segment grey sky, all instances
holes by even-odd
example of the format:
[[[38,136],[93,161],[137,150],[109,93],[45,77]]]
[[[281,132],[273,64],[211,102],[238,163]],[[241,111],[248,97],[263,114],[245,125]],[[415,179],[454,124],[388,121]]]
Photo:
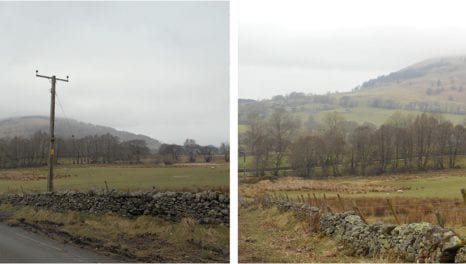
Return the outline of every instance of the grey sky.
[[[465,1],[449,0],[443,1],[363,0],[289,1],[247,0],[239,4],[239,98],[263,99],[279,94],[285,94],[295,91],[319,94],[337,91],[348,91],[366,80],[395,71],[407,66],[432,57],[466,54],[466,21],[464,17]]]
[[[67,117],[96,124],[109,126],[122,130],[144,134],[168,143],[182,143],[187,137],[196,139],[201,144],[218,144],[229,139],[229,11],[228,2],[23,2],[0,2],[0,88],[2,92],[0,99],[0,118],[28,115],[49,115],[49,81],[33,76],[37,68],[41,74],[56,74],[59,78],[70,74],[70,83],[57,83],[57,93]],[[63,116],[61,109],[57,106],[57,116]]]

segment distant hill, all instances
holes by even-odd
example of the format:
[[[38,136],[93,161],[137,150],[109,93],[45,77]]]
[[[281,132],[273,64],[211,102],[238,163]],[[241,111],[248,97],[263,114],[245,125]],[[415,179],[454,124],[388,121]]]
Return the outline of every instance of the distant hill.
[[[149,148],[154,151],[160,147],[161,143],[157,140],[144,135],[139,135],[124,131],[120,131],[110,127],[91,124],[71,119],[56,118],[55,131],[57,137],[68,138],[73,135],[77,138],[80,138],[91,135],[102,135],[108,133],[119,138],[121,141],[125,141],[138,139],[146,141]],[[22,137],[29,137],[37,131],[42,131],[48,133],[49,129],[49,118],[42,116],[26,116],[24,117],[17,117],[0,120],[0,138],[17,136]]]
[[[430,101],[434,100],[438,102],[447,102],[466,103],[466,56],[457,56],[455,57],[446,57],[430,59],[417,63],[395,72],[365,82],[355,90],[359,96],[369,97],[379,95],[383,92],[385,97],[390,97],[402,101],[425,100]]]
[[[312,87],[307,91],[299,91],[286,95],[277,95],[270,99],[257,101],[248,99],[239,99],[239,121],[242,125],[248,115],[254,112],[266,117],[277,107],[285,108],[302,119],[303,123],[321,120],[326,113],[335,111],[339,112],[348,120],[360,123],[369,122],[376,124],[381,124],[396,111],[412,113],[428,112],[441,114],[455,123],[463,123],[466,116],[466,56],[454,56],[429,59],[406,67],[397,71],[369,80],[354,88],[351,92],[316,95],[311,94]]]

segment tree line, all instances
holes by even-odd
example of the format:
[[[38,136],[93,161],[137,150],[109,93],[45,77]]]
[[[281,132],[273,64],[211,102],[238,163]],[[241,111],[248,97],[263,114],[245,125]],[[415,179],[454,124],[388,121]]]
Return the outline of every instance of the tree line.
[[[275,108],[284,108],[291,112],[313,112],[315,113],[325,111],[335,110],[342,107],[349,111],[353,108],[366,106],[383,109],[415,111],[439,114],[449,114],[462,115],[466,114],[466,103],[455,100],[454,96],[450,96],[448,101],[439,102],[434,100],[420,98],[414,101],[401,102],[397,100],[380,96],[372,96],[368,98],[360,98],[356,96],[346,95],[338,96],[338,92],[321,95],[306,94],[298,92],[293,92],[286,95],[278,95],[269,99],[254,101],[256,100],[239,100],[239,114],[238,116],[240,124],[245,124],[249,116],[253,114],[258,114],[265,118],[269,117],[273,112]],[[459,92],[464,89],[455,88]]]
[[[206,162],[212,162],[214,155],[222,155],[224,160],[229,163],[230,155],[229,143],[222,143],[218,148],[212,145],[202,146],[196,143],[195,139],[186,139],[183,145],[171,144],[162,144],[158,152],[163,161],[166,165],[182,162],[182,157],[187,157],[187,162],[196,162],[200,158]]]
[[[301,129],[299,122],[291,115],[283,109],[278,109],[266,120],[250,115],[247,124],[248,129],[242,141],[253,158],[253,171],[256,176],[264,175],[270,167],[273,174],[278,175],[282,165],[287,162],[297,175],[305,177],[318,177],[348,175],[372,175],[390,172],[417,171],[437,169],[455,168],[459,166],[458,160],[460,156],[466,155],[466,129],[464,125],[456,125],[438,115],[423,113],[416,116],[396,113],[383,124],[378,127],[369,123],[360,125],[354,122],[347,121],[339,114],[335,112],[326,115],[322,124],[314,129]]]
[[[195,162],[199,156],[206,162],[212,161],[214,155],[222,155],[227,162],[229,161],[229,143],[222,143],[219,148],[211,145],[205,146],[198,145],[194,139],[187,139],[184,145],[168,144],[162,144],[157,153],[153,154],[144,140],[138,140],[120,141],[119,138],[110,134],[88,136],[80,138],[55,138],[55,163],[60,159],[68,159],[74,164],[109,164],[121,162],[124,163],[141,163],[144,158],[152,156],[160,159],[155,159],[166,164],[171,164],[181,162],[181,157],[188,157],[188,162]],[[17,137],[0,139],[0,168],[34,167],[47,165],[49,156],[49,135],[44,132],[40,131],[35,133],[29,138]]]
[[[144,156],[151,153],[145,141],[141,140],[133,140],[120,142],[118,138],[109,134],[101,135],[87,136],[79,139],[71,138],[55,138],[55,159],[66,158],[71,159],[72,163],[79,164],[113,163],[118,161],[139,163]],[[17,137],[0,139],[0,168],[10,168],[23,167],[42,166],[47,164],[49,155],[49,134],[40,131],[35,133],[29,138]]]

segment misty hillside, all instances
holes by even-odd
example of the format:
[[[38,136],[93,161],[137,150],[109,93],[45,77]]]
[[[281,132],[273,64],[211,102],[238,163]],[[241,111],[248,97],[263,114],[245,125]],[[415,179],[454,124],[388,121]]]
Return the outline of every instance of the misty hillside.
[[[402,101],[415,100],[431,100],[451,102],[466,103],[466,57],[458,56],[456,57],[448,57],[436,58],[423,61],[400,70],[365,82],[355,89],[358,93],[358,95],[368,97],[377,95],[383,92],[385,96],[398,99]]]
[[[144,135],[139,135],[124,131],[120,131],[110,127],[101,126],[70,119],[56,118],[55,133],[57,137],[68,138],[73,135],[77,138],[80,138],[91,135],[102,135],[108,133],[119,138],[122,141],[138,139],[145,140],[149,148],[153,150],[157,150],[161,144],[159,141]],[[0,138],[17,136],[22,137],[28,137],[38,131],[42,131],[48,133],[49,129],[49,118],[42,116],[27,116],[25,117],[17,117],[0,120]]]
[[[239,99],[239,121],[242,125],[250,113],[257,113],[265,117],[272,113],[274,108],[285,108],[300,118],[304,125],[321,120],[326,113],[335,111],[339,112],[348,120],[360,123],[369,122],[380,125],[395,112],[419,113],[423,112],[438,113],[455,123],[462,123],[466,121],[466,56],[455,56],[429,59],[406,67],[397,71],[366,81],[349,92],[320,95],[312,95],[312,86],[306,91],[299,91],[286,95],[277,95],[270,99],[257,101],[248,99]],[[336,91],[343,87],[335,87]]]

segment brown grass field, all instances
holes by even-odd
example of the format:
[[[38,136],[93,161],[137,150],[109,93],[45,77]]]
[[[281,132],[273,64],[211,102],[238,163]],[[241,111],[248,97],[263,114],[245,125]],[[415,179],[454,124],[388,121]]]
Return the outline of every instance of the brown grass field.
[[[392,175],[368,177],[345,177],[313,180],[291,177],[262,180],[247,178],[243,178],[240,184],[240,198],[249,201],[252,205],[246,208],[240,208],[239,220],[240,224],[240,261],[262,261],[329,262],[358,262],[367,260],[356,258],[349,259],[339,251],[332,253],[332,249],[339,248],[335,243],[328,238],[320,237],[303,227],[307,223],[298,220],[290,213],[279,212],[276,208],[262,208],[260,201],[266,196],[272,199],[286,199],[296,203],[304,203],[334,212],[339,212],[351,210],[358,210],[368,223],[374,223],[378,221],[389,223],[400,223],[429,222],[433,224],[439,224],[436,212],[440,214],[440,219],[446,227],[451,227],[461,235],[466,235],[466,204],[461,193],[461,189],[466,187],[466,170],[436,171],[399,175]],[[267,252],[273,249],[275,241],[282,241],[277,244],[282,248],[293,248],[292,252],[284,250],[276,250],[274,254]],[[262,238],[255,240],[249,238],[257,236]],[[385,260],[368,260],[374,263]]]

